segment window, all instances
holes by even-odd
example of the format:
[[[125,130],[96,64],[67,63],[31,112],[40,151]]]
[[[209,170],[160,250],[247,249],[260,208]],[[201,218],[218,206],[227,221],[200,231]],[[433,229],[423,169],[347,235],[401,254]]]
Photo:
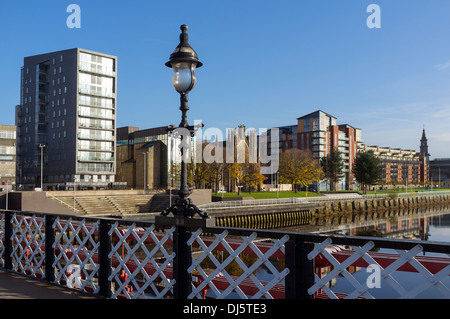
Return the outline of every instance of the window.
[[[4,131],[0,131],[0,138],[11,139],[15,139],[16,137],[16,132],[14,131],[6,131],[2,130]]]
[[[15,147],[11,146],[0,146],[0,154],[15,154]]]

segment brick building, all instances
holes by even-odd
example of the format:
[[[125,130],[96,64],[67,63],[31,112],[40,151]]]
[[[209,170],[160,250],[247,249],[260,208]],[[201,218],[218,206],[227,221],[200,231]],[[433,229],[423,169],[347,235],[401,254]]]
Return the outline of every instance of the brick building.
[[[337,124],[337,118],[320,110],[318,110],[304,116],[297,118],[297,125],[278,127],[280,136],[279,137],[280,142],[279,149],[280,152],[288,149],[295,148],[312,152],[313,158],[319,160],[329,154],[332,149],[339,149],[342,154],[344,162],[344,170],[345,176],[338,184],[337,189],[354,189],[355,183],[352,172],[352,168],[356,154],[362,147],[361,129],[352,126],[347,124]],[[320,190],[325,190],[328,185],[324,182],[319,185]],[[269,131],[268,135],[272,134]]]
[[[126,126],[117,129],[117,167],[116,182],[126,182],[128,188],[139,189],[156,189],[169,187],[171,180],[171,170],[173,163],[180,163],[180,152],[178,147],[179,139],[172,138],[170,133],[166,130],[170,127],[166,126],[141,130],[137,127]],[[172,186],[176,186],[177,181],[173,180]]]

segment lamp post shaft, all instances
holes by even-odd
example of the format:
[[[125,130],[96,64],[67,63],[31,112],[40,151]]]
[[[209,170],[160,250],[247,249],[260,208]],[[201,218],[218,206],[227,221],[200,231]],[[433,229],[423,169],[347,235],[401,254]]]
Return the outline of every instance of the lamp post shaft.
[[[182,112],[181,122],[180,123],[179,127],[187,128],[189,125],[187,119],[187,111],[189,110],[188,101],[188,93],[181,93],[180,96],[180,108],[179,108]]]
[[[184,159],[184,152],[185,152],[184,148],[181,148],[181,160],[180,185],[180,189],[178,193],[181,202],[185,202],[185,198],[187,198],[191,193],[188,186],[187,179],[187,165]],[[188,128],[189,126],[187,119],[187,111],[189,110],[188,103],[188,93],[180,93],[180,103],[181,101],[180,109],[182,113],[181,120],[179,127],[182,128]],[[186,138],[186,137],[181,136],[181,139]]]

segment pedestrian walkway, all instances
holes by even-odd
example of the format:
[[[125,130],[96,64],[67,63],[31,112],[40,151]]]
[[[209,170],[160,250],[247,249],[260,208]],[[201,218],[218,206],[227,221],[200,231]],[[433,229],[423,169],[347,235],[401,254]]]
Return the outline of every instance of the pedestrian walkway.
[[[44,281],[5,271],[0,270],[0,299],[94,299],[97,297],[73,290],[67,289],[63,287],[51,284]]]

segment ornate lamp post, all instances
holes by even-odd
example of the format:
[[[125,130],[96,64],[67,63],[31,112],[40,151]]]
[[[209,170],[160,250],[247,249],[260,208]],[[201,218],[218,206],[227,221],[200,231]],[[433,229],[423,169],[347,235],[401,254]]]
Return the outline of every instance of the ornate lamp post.
[[[163,211],[160,215],[155,217],[155,223],[159,226],[175,226],[176,228],[173,234],[173,250],[175,254],[173,265],[173,277],[175,281],[173,293],[175,299],[188,299],[192,290],[192,275],[187,271],[192,263],[192,248],[187,243],[191,235],[191,228],[215,227],[215,222],[214,218],[210,218],[207,214],[194,205],[188,196],[192,193],[187,184],[187,174],[185,158],[183,153],[185,150],[181,147],[181,173],[180,188],[178,192],[179,197],[173,205]],[[180,95],[182,117],[178,129],[188,130],[189,134],[180,134],[181,138],[190,138],[194,133],[194,126],[190,126],[187,121],[188,101],[188,94],[194,87],[196,83],[195,68],[202,66],[197,55],[188,42],[187,26],[183,24],[180,28],[182,32],[180,36],[180,43],[175,49],[166,65],[173,69],[173,73],[172,82],[176,90]],[[177,133],[176,128],[172,127],[167,130],[172,132]],[[193,218],[197,214],[202,218]],[[172,213],[173,217],[167,216]]]
[[[169,60],[165,65],[173,69],[172,83],[176,90],[180,95],[180,109],[182,113],[181,120],[178,128],[183,128],[188,130],[193,137],[194,131],[194,126],[190,126],[187,121],[188,101],[188,93],[195,87],[196,83],[195,69],[204,65],[199,61],[197,53],[192,48],[188,42],[189,38],[187,33],[188,25],[181,25],[181,29],[180,42],[171,55]],[[188,187],[187,180],[187,170],[183,155],[184,151],[182,147],[181,152],[182,157],[181,166],[181,172],[180,189],[178,192],[179,198],[173,205],[162,212],[161,215],[166,216],[171,213],[176,217],[193,217],[196,213],[203,218],[208,218],[207,213],[203,212],[197,207],[192,202],[188,197],[192,192]],[[187,137],[180,136],[182,139]]]

